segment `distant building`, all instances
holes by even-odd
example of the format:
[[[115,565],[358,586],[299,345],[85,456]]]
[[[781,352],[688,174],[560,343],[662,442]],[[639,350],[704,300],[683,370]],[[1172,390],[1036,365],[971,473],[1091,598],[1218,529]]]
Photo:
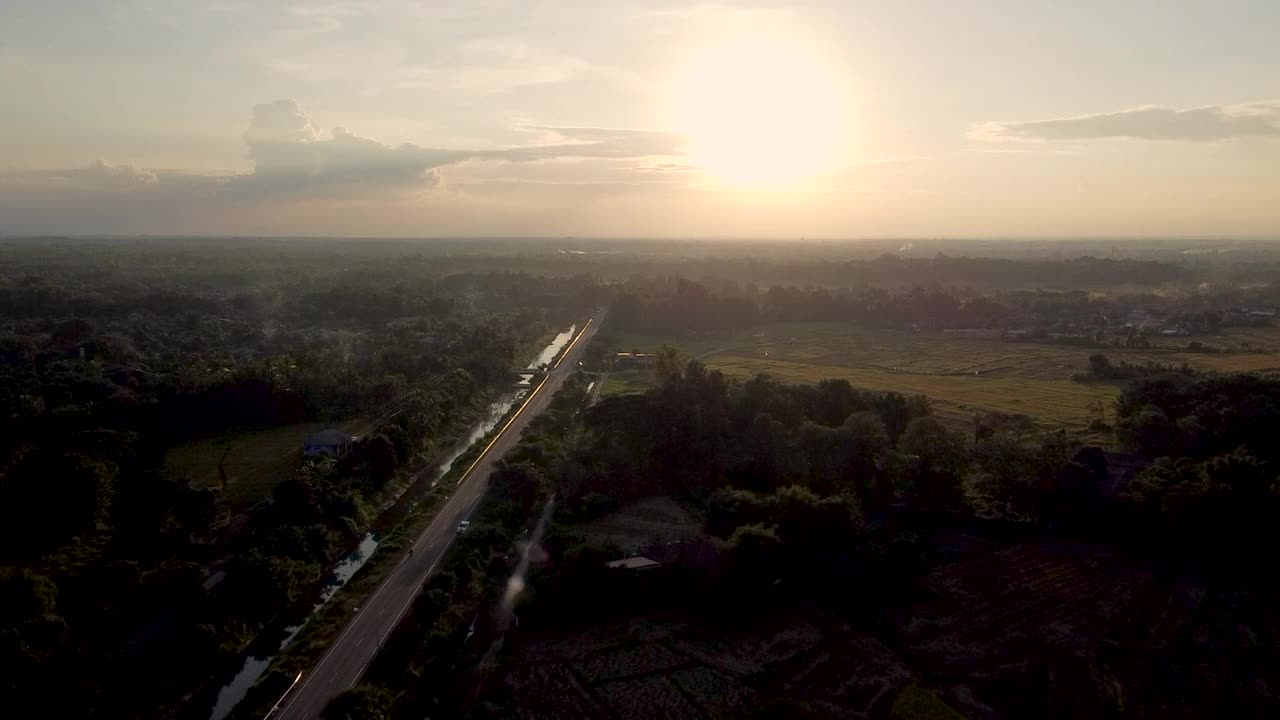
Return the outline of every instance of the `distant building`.
[[[661,563],[645,557],[632,557],[606,563],[606,567],[612,569],[619,569],[640,572],[655,569],[661,567]]]
[[[354,439],[351,435],[336,429],[329,429],[313,434],[305,439],[303,447],[303,457],[332,457],[337,458],[346,454],[350,449]]]
[[[656,358],[655,354],[647,353],[616,352],[614,359],[614,367],[619,369],[636,368],[646,368],[651,367],[655,364]]]

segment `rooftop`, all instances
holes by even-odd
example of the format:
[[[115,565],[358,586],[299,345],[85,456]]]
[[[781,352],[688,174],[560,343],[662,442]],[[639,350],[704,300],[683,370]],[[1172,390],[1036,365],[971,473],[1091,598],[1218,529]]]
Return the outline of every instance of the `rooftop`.
[[[643,557],[636,556],[606,563],[606,567],[614,569],[645,570],[653,569],[662,566],[659,562]]]

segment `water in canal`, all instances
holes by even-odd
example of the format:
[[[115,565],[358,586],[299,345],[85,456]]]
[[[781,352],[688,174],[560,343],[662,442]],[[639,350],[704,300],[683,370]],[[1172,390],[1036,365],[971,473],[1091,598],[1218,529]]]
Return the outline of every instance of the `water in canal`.
[[[527,394],[528,390],[522,389],[502,396],[487,407],[482,418],[476,423],[427,478],[422,478],[404,491],[381,509],[384,514],[382,525],[393,524],[427,494],[439,478],[444,477],[452,468],[454,464],[470,447],[493,431],[512,408]],[[285,637],[276,649],[277,653],[286,648],[312,615],[323,607],[366,561],[379,544],[377,535],[371,532],[364,537],[357,548],[335,566],[330,580],[325,586],[312,610],[298,623],[284,629]],[[224,720],[258,679],[266,672],[274,656],[249,655],[239,672],[219,692],[209,720]],[[535,369],[550,363],[563,349],[576,331],[576,325],[558,334],[538,355],[528,367]],[[528,385],[527,381],[519,384]]]
[[[273,657],[249,656],[241,670],[219,693],[211,714],[211,720],[223,720],[267,669]],[[367,560],[380,543],[376,534],[369,533],[361,541],[356,550],[341,560],[334,568],[331,578],[322,591],[317,602],[307,616],[309,617],[324,606]],[[275,651],[281,651],[289,645],[305,623],[305,620],[285,629],[286,635]]]
[[[549,365],[554,358],[559,354],[574,335],[576,331],[576,324],[570,326],[568,329],[558,334],[553,340],[528,366],[529,369],[539,369],[545,365]]]

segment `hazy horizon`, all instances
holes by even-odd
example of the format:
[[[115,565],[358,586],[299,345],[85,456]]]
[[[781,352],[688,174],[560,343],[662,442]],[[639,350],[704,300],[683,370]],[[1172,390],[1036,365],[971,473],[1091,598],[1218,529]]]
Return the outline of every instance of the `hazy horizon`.
[[[884,239],[1276,239],[1280,234],[1280,48],[1273,40],[1280,4],[1259,2],[1009,3],[925,2],[902,8],[870,3],[676,3],[352,2],[68,3],[53,11],[44,3],[16,0],[0,8],[0,113],[0,235],[461,238]]]

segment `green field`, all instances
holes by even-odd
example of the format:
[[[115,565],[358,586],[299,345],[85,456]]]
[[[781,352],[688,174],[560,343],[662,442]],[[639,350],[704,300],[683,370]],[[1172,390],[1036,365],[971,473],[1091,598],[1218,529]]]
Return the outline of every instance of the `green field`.
[[[631,369],[627,370],[617,370],[609,372],[605,378],[605,383],[600,395],[606,396],[623,394],[635,392],[641,392],[651,386],[653,382],[653,371],[648,369]]]
[[[1123,383],[1081,383],[1070,380],[1073,374],[1087,370],[1089,355],[1102,351],[1114,361],[1183,363],[1209,370],[1258,371],[1280,368],[1280,329],[1266,328],[1234,330],[1202,341],[1221,348],[1245,342],[1264,352],[1213,355],[1185,352],[1188,338],[1157,338],[1153,348],[1140,350],[1004,341],[996,331],[897,331],[860,328],[838,323],[791,323],[760,326],[740,333],[702,336],[694,338],[618,335],[610,339],[615,349],[651,351],[668,342],[713,368],[739,378],[765,372],[786,382],[813,383],[825,378],[842,378],[861,388],[928,395],[942,418],[961,425],[977,410],[1027,414],[1050,424],[1081,428],[1091,420],[1090,404],[1100,400],[1109,407]],[[624,385],[619,380],[618,391],[633,391],[637,383],[634,377]],[[616,386],[606,385],[606,394]]]
[[[169,476],[189,478],[195,487],[218,487],[221,483],[219,468],[220,461],[226,475],[225,499],[233,509],[248,507],[269,497],[275,485],[291,476],[299,460],[303,443],[307,436],[328,426],[315,423],[304,423],[248,432],[232,433],[173,447],[166,453],[165,470]]]

